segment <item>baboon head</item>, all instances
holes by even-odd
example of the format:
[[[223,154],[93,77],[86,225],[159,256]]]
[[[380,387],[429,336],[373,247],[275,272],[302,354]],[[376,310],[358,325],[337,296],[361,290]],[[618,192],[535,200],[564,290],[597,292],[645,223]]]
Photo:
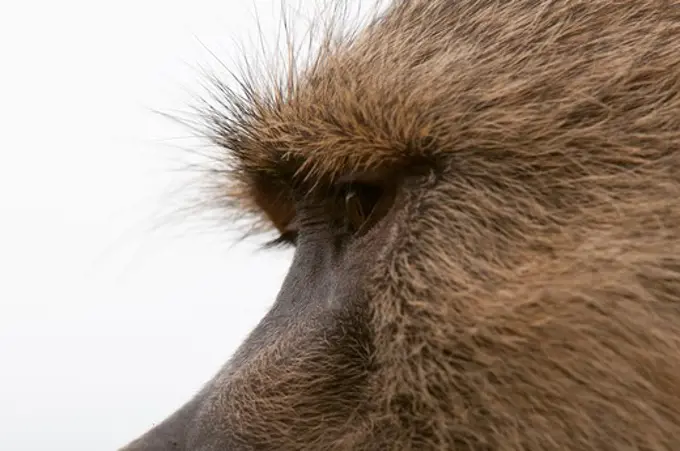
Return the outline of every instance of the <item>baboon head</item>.
[[[294,260],[273,307],[220,372],[188,404],[124,449],[128,451],[363,450],[680,450],[680,3],[675,0],[506,0],[398,0],[360,32],[326,42],[309,64],[268,89],[256,89],[254,79],[244,79],[239,92],[220,86],[216,103],[203,109],[203,122],[217,147],[221,169],[212,172],[217,202],[259,219],[281,233],[277,242],[295,246]]]

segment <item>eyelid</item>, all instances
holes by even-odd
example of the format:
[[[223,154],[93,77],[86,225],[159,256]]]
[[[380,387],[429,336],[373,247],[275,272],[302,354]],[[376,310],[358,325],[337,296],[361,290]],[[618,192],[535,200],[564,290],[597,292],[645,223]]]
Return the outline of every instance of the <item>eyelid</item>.
[[[348,185],[379,185],[381,181],[390,180],[392,175],[390,171],[377,169],[375,170],[368,170],[340,176],[335,183],[336,186],[341,187]]]

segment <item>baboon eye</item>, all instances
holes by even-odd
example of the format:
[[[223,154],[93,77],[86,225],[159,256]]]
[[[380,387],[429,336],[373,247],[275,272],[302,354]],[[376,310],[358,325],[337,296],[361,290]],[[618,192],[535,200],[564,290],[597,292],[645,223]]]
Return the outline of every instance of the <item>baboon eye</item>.
[[[338,234],[337,238],[342,241],[348,237],[361,235],[367,231],[382,217],[389,207],[389,197],[381,186],[369,184],[353,182],[337,186],[328,198],[328,208],[320,209],[330,215],[328,219]],[[295,225],[299,222],[294,219],[287,229],[281,232],[280,236],[266,244],[266,247],[285,246],[295,246],[298,240],[299,228]]]
[[[384,193],[382,188],[376,185],[351,183],[343,186],[341,190],[343,206],[340,212],[343,218],[345,231],[354,235],[365,233],[375,221],[376,217],[376,207],[379,205]]]

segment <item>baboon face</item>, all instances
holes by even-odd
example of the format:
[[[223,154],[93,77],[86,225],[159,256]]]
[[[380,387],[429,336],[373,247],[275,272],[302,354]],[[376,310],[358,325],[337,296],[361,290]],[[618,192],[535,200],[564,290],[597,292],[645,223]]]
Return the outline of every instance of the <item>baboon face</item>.
[[[323,44],[315,60],[270,89],[259,89],[253,77],[242,80],[240,93],[216,83],[216,103],[201,110],[201,120],[218,151],[209,191],[217,204],[248,216],[281,233],[277,243],[295,246],[294,261],[271,310],[215,378],[186,405],[124,450],[489,450],[680,450],[680,5],[673,1],[635,0],[617,1],[431,1],[399,1],[360,33]]]

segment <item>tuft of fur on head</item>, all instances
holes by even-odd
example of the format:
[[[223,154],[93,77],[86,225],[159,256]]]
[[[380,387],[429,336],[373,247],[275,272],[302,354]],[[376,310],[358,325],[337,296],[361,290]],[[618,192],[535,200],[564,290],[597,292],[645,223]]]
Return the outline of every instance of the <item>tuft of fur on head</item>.
[[[282,11],[282,26],[285,39],[283,58],[269,55],[263,40],[260,57],[267,62],[263,65],[254,53],[245,54],[240,71],[234,71],[220,62],[220,68],[228,73],[204,73],[208,95],[200,98],[189,115],[172,115],[172,119],[177,120],[216,147],[216,151],[204,155],[198,167],[201,174],[199,181],[204,197],[198,200],[199,208],[228,213],[227,222],[246,224],[246,235],[269,230],[274,226],[280,228],[290,216],[290,189],[294,184],[307,183],[310,188],[330,185],[339,174],[353,172],[336,168],[330,173],[331,166],[318,166],[319,161],[309,160],[306,152],[300,153],[296,141],[306,132],[295,125],[294,110],[279,116],[285,105],[293,105],[301,92],[301,88],[335,55],[343,53],[346,45],[355,40],[366,22],[379,20],[378,11],[384,7],[383,0],[375,0],[366,20],[360,18],[361,10],[351,11],[349,2],[323,1],[299,45],[296,41],[289,13]]]
[[[293,67],[282,81],[260,88],[252,75],[240,81],[240,94],[216,83],[216,104],[202,110],[208,133],[221,150],[217,198],[243,211],[267,216],[279,229],[292,217],[291,185],[310,183],[310,190],[356,174],[390,174],[422,161],[449,166],[430,182],[427,194],[409,200],[401,214],[413,220],[396,231],[397,243],[378,257],[369,277],[370,325],[373,340],[372,369],[362,396],[364,414],[350,435],[339,421],[327,434],[335,449],[616,450],[680,450],[680,3],[674,0],[506,0],[399,0],[359,32],[323,40],[316,57],[304,68]],[[280,418],[283,431],[291,399],[270,392],[265,404],[240,405],[263,432],[268,429],[257,418]],[[286,449],[311,449],[304,444],[321,442],[324,432],[308,424],[295,438],[280,433],[262,439]],[[305,386],[299,385],[290,396],[305,397]],[[315,373],[301,380],[313,386]]]
[[[344,175],[393,168],[442,153],[457,153],[464,162],[468,154],[483,155],[502,164],[508,158],[523,167],[510,166],[507,171],[540,169],[554,153],[567,154],[573,171],[595,171],[594,165],[643,162],[645,156],[634,152],[671,141],[675,123],[658,124],[654,121],[673,121],[674,99],[666,99],[678,68],[673,49],[662,46],[675,37],[676,4],[660,1],[620,2],[610,16],[603,14],[611,6],[608,2],[580,3],[547,2],[421,1],[398,1],[360,33],[353,29],[342,32],[339,21],[328,21],[315,56],[305,67],[299,68],[291,40],[287,70],[281,78],[249,68],[234,83],[240,90],[233,89],[215,77],[211,81],[215,97],[198,109],[203,121],[202,133],[225,151],[216,159],[219,197],[241,212],[258,203],[252,186],[274,184],[285,200],[285,186],[297,179],[331,182]],[[514,158],[534,154],[530,160]]]

